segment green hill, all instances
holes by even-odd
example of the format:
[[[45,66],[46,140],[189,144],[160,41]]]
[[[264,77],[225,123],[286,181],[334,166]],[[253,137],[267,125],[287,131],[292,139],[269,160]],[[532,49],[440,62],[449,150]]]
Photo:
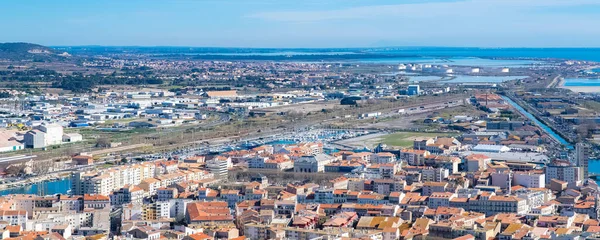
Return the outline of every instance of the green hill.
[[[0,43],[0,59],[15,60],[25,60],[42,61],[51,60],[59,58],[64,58],[62,52],[58,52],[52,48],[36,44],[26,43]]]

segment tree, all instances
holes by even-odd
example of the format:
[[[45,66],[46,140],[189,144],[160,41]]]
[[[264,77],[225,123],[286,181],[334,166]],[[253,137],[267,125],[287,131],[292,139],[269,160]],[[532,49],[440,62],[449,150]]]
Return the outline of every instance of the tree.
[[[127,164],[128,163],[128,159],[126,158],[122,158],[121,161],[122,164]]]
[[[25,166],[24,164],[19,164],[17,165],[11,165],[4,171],[10,176],[17,176],[24,172]]]
[[[111,142],[110,141],[108,138],[98,138],[96,141],[96,147],[101,147],[103,148],[110,147]]]

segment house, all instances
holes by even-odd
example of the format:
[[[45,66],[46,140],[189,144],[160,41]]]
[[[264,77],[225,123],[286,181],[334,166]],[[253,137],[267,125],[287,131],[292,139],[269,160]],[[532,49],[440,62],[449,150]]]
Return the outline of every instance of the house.
[[[139,226],[135,228],[129,231],[128,230],[128,235],[132,236],[134,238],[152,240],[156,240],[160,239],[160,231],[157,230],[149,226]]]
[[[88,155],[79,155],[72,157],[72,160],[73,164],[80,165],[92,165],[94,161],[93,162],[93,157]]]
[[[192,202],[187,205],[186,219],[189,224],[205,224],[216,225],[225,223],[232,223],[233,219],[227,202],[221,201],[216,201],[212,202]]]

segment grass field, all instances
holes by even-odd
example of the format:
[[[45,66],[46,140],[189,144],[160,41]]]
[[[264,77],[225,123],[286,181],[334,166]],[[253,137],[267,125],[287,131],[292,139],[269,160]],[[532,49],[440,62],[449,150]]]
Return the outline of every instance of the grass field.
[[[383,136],[378,139],[379,142],[386,144],[389,146],[398,147],[404,147],[402,148],[412,147],[413,145],[414,138],[421,137],[434,137],[438,136],[440,137],[453,136],[456,134],[448,133],[434,133],[412,132],[399,132],[390,134]]]

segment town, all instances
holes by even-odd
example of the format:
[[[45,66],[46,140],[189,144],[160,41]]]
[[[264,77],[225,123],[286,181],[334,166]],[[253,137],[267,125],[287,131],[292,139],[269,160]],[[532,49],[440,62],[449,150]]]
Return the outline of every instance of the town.
[[[397,63],[355,61],[356,53],[342,60],[321,54],[322,62],[310,62],[318,56],[300,54],[281,61],[280,56],[208,55],[197,58],[181,55],[158,54],[135,49],[97,54],[93,48],[48,48],[37,45],[25,45],[37,61],[9,59],[0,62],[0,76],[4,80],[0,96],[0,211],[0,230],[3,239],[398,239],[592,239],[600,237],[600,192],[597,184],[598,128],[598,96],[594,91],[568,86],[577,79],[597,77],[598,63],[563,59],[514,59],[458,58],[424,63],[420,61]]]

